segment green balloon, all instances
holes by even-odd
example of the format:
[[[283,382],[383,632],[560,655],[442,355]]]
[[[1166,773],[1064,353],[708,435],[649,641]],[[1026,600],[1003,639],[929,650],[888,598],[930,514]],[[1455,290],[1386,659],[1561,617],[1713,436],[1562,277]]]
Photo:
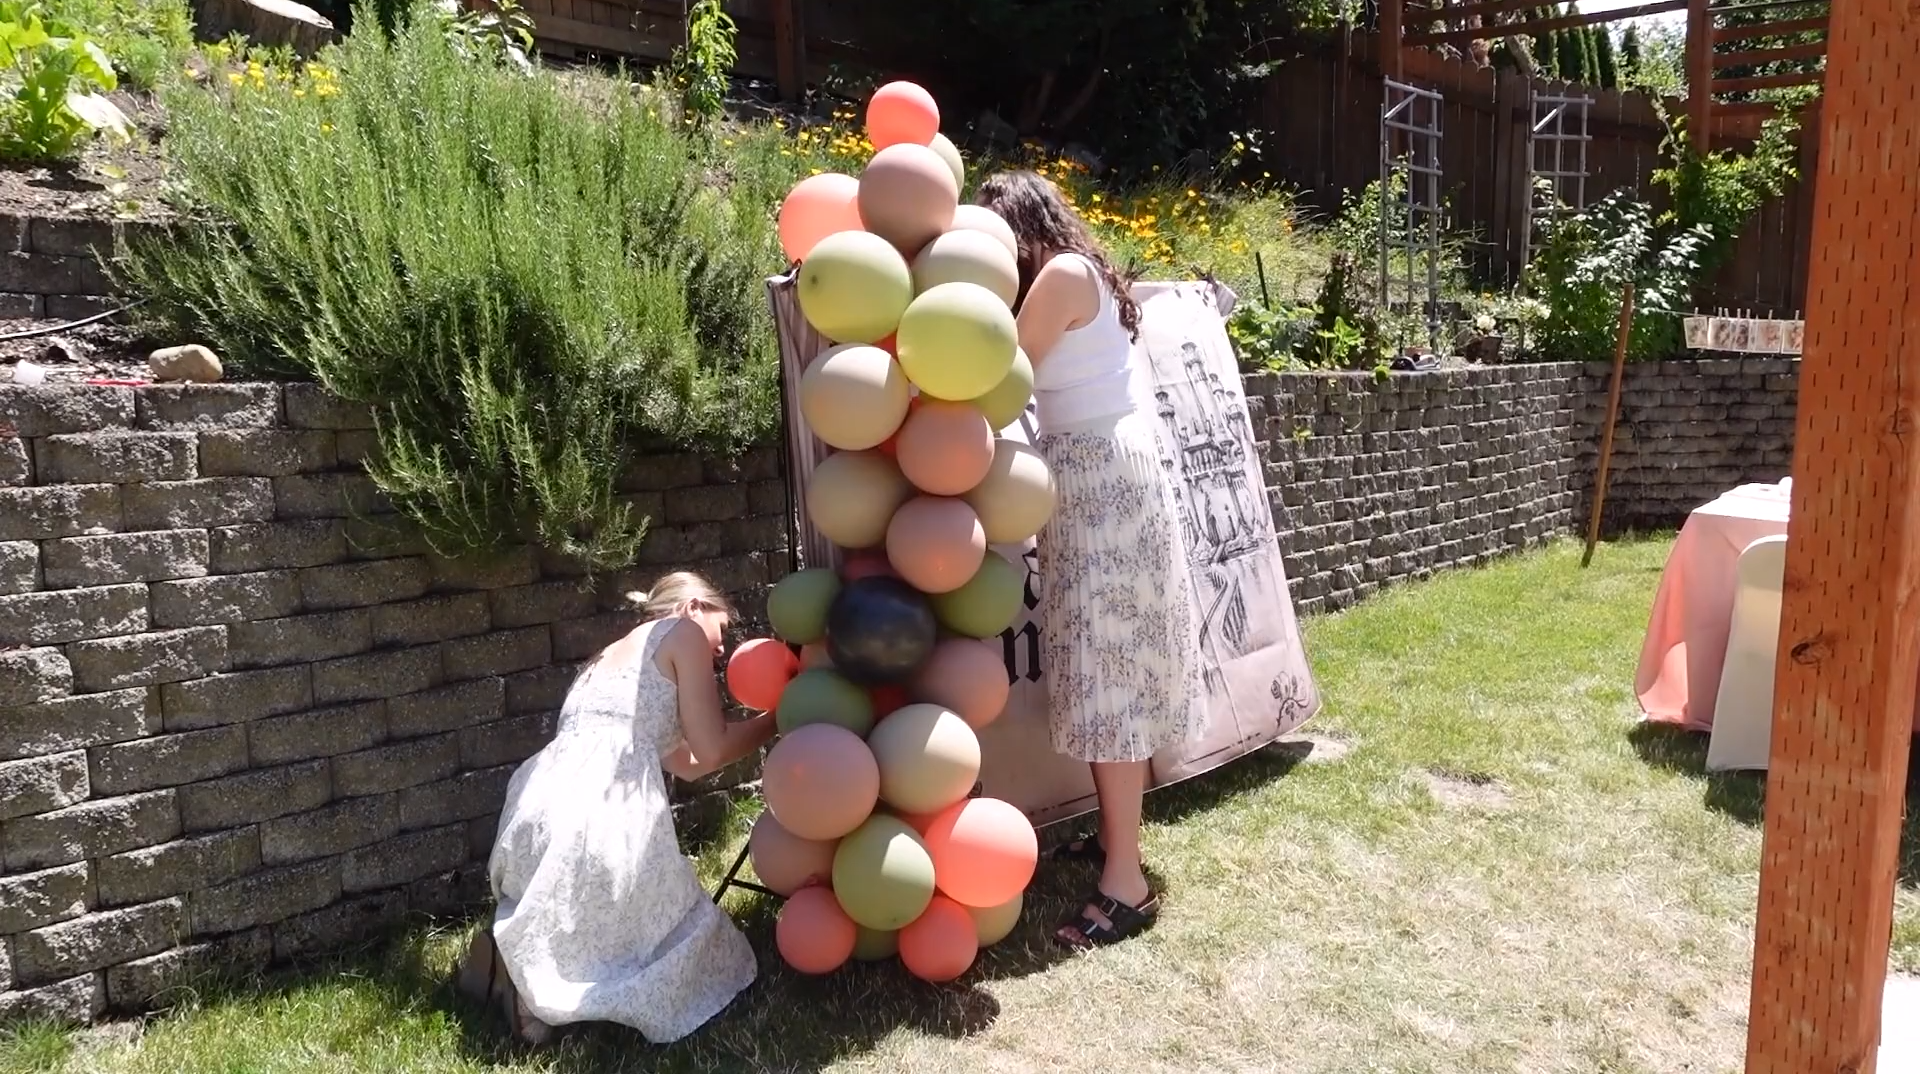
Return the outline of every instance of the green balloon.
[[[789,733],[797,728],[816,723],[834,724],[863,737],[872,729],[875,721],[871,695],[829,668],[816,668],[803,672],[790,681],[781,694],[776,711],[776,726],[781,734]]]
[[[915,829],[893,816],[875,815],[841,841],[835,853],[833,867],[833,890],[844,911],[859,926],[881,932],[897,931],[918,918],[928,906],[935,891],[934,867],[930,854]]]
[[[989,638],[997,636],[1010,627],[1020,612],[1024,597],[1025,581],[1019,569],[998,553],[989,551],[973,578],[959,588],[948,593],[929,596],[938,622],[956,633],[975,638]]]
[[[995,388],[974,400],[974,404],[987,418],[992,429],[997,433],[1018,421],[1031,399],[1034,385],[1034,370],[1023,350],[1017,350],[1011,369]]]
[[[842,586],[839,576],[834,570],[814,568],[799,571],[787,576],[772,588],[767,597],[767,611],[770,624],[781,639],[792,644],[807,645],[825,638],[827,610]]]
[[[898,951],[898,931],[879,931],[856,925],[856,937],[852,957],[855,961],[870,962],[881,961],[894,956]]]

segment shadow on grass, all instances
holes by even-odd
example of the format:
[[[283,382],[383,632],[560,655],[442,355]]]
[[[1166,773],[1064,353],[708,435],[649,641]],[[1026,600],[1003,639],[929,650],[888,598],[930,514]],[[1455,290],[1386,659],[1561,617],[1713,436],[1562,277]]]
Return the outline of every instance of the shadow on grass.
[[[1673,725],[1642,722],[1629,733],[1630,742],[1645,763],[1656,768],[1688,776],[1703,787],[1702,800],[1707,807],[1753,827],[1763,824],[1767,773],[1760,771],[1706,772],[1705,764],[1709,741],[1705,733],[1689,731]],[[1898,882],[1908,885],[1920,884],[1920,772],[1910,763],[1899,853]]]

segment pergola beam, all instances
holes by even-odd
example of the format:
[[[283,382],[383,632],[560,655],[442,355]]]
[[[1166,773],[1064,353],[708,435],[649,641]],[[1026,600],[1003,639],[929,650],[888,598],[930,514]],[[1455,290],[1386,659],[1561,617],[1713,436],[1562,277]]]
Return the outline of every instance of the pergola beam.
[[[1746,1070],[1750,1074],[1874,1074],[1877,1060],[1896,871],[1920,662],[1920,369],[1912,357],[1920,342],[1920,92],[1906,72],[1920,51],[1920,11],[1907,0],[1851,0],[1832,9],[1818,167],[1805,349],[1801,366],[1791,513],[1760,882]]]

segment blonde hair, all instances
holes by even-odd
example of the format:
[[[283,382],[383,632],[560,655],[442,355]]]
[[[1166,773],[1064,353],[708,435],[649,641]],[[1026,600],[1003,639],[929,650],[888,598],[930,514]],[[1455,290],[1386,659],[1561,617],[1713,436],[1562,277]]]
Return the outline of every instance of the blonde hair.
[[[682,571],[667,574],[659,579],[646,591],[631,591],[625,594],[626,601],[649,620],[665,618],[679,614],[682,608],[690,602],[697,602],[709,608],[731,616],[735,613],[732,605],[712,583],[697,573]]]

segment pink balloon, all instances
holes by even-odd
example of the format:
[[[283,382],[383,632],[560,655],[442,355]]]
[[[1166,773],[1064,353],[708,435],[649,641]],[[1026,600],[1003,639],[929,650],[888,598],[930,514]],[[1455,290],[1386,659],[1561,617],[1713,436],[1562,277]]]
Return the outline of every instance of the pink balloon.
[[[837,844],[831,841],[805,840],[785,830],[769,811],[761,813],[752,827],[748,844],[754,871],[764,886],[784,897],[812,884],[830,882],[833,856]]]
[[[940,115],[937,103],[928,91],[913,82],[897,81],[881,86],[874,94],[867,107],[866,124],[868,138],[877,150],[904,142],[927,147],[939,132]]]
[[[1038,852],[1037,836],[1030,821],[1020,810],[1003,800],[970,797],[941,812],[929,826],[923,837],[934,864],[938,890],[962,905],[985,908],[1003,904],[1024,890],[1035,872]]]
[[[872,753],[859,735],[831,723],[807,724],[779,737],[763,764],[762,791],[768,807],[782,828],[803,839],[822,841],[837,840],[860,826],[872,813],[879,796],[879,769]]]
[[[838,173],[823,173],[805,178],[795,185],[780,207],[778,219],[778,234],[784,253],[790,262],[803,261],[821,239],[838,232],[863,229],[856,202],[860,183],[854,177]]]
[[[929,400],[911,409],[894,436],[895,454],[902,472],[915,487],[927,494],[941,496],[960,496],[973,490],[987,476],[995,457],[995,438],[986,416],[973,403]]]
[[[986,552],[985,534],[975,511],[962,500],[921,495],[898,508],[888,526],[885,543],[888,560],[901,578],[924,593],[943,594],[963,587],[978,572]]]
[[[941,641],[927,661],[915,675],[911,692],[916,700],[937,704],[956,712],[976,731],[993,722],[1005,708],[1011,693],[1001,645],[970,638],[956,637]]]

